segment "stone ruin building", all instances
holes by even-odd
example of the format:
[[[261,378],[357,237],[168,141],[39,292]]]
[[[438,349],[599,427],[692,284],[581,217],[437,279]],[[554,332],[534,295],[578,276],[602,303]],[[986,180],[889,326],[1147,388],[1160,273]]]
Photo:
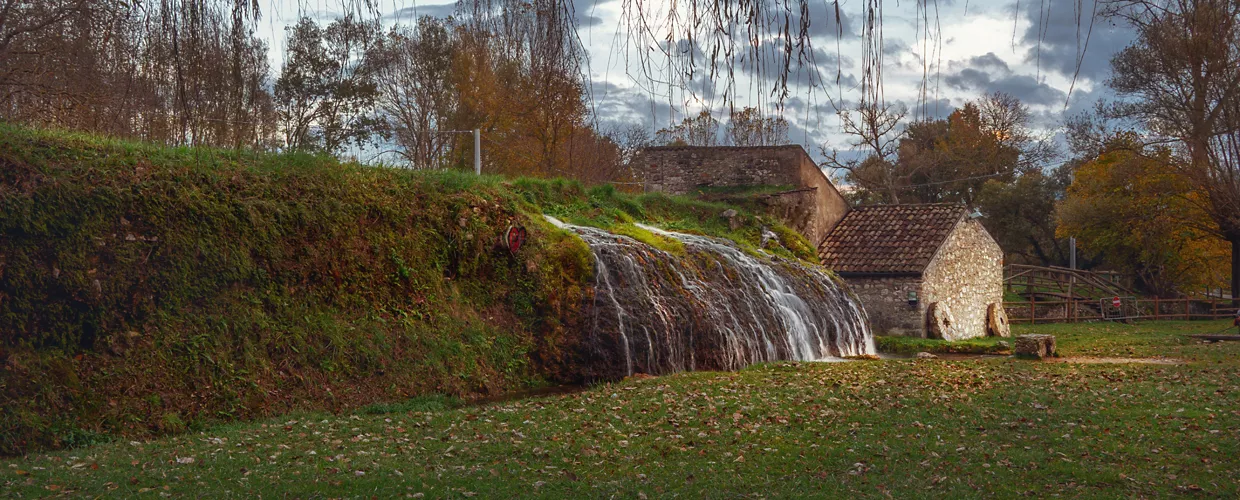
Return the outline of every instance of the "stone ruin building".
[[[1007,336],[1006,317],[1002,307],[1002,251],[996,242],[963,205],[937,204],[911,204],[851,207],[830,180],[799,145],[751,147],[706,147],[676,146],[647,148],[634,160],[635,172],[646,191],[674,194],[698,194],[708,189],[765,186],[785,186],[782,190],[760,195],[760,206],[806,236],[818,248],[822,262],[846,281],[865,307],[874,330],[878,334],[957,339],[972,338],[992,334]]]

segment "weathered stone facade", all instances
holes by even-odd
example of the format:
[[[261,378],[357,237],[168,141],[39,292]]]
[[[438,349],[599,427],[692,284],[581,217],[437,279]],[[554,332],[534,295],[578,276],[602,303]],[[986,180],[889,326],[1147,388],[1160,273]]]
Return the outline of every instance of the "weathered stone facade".
[[[797,216],[783,219],[789,226],[800,231],[815,245],[821,242],[830,231],[849,210],[849,206],[829,179],[799,145],[783,146],[741,147],[706,147],[674,146],[645,148],[634,162],[637,178],[642,179],[645,191],[685,194],[699,187],[790,186],[798,189],[767,198],[783,211]],[[804,206],[805,201],[813,201],[812,205]]]
[[[844,277],[845,281],[856,295],[866,311],[873,331],[879,334],[904,336],[925,337],[925,306],[922,302],[910,307],[908,300],[909,292],[914,292],[921,296],[922,279],[917,276],[878,276],[876,277]]]
[[[985,336],[987,308],[992,303],[1001,303],[1003,296],[1002,278],[1003,253],[1000,247],[976,219],[964,219],[950,234],[923,274],[922,302],[927,305],[934,302],[947,303],[956,319],[955,338],[969,338]]]

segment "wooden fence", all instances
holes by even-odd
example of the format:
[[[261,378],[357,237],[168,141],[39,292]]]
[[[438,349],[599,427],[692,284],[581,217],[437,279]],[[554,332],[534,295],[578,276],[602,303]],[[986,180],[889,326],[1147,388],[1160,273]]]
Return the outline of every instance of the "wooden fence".
[[[1212,298],[1208,299],[1194,298],[1165,299],[1153,298],[1121,297],[1119,308],[1114,306],[1113,299],[1091,300],[1062,300],[1038,301],[1034,295],[1029,302],[1003,302],[1011,323],[1040,323],[1127,320],[1213,320],[1234,318],[1238,311],[1231,300]]]

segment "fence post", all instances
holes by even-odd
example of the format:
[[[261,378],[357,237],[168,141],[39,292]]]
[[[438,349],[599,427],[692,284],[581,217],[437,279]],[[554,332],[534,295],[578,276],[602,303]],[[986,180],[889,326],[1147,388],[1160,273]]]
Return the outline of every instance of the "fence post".
[[[1211,308],[1210,319],[1212,320],[1217,319],[1217,302],[1215,298],[1211,297]]]
[[[1155,311],[1154,312],[1154,319],[1159,321],[1160,317],[1160,300],[1157,294],[1154,298]]]
[[[1036,307],[1035,309],[1036,296],[1030,292],[1029,299],[1030,297],[1030,324],[1036,324]]]
[[[1190,305],[1189,298],[1186,297],[1184,300],[1184,308],[1185,320],[1191,320],[1190,311]]]

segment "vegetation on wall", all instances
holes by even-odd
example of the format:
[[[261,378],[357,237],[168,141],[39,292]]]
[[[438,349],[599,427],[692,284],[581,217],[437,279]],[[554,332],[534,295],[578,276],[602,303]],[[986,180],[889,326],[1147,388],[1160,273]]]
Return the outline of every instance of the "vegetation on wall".
[[[308,155],[267,155],[218,150],[160,147],[0,125],[0,413],[0,453],[78,444],[114,434],[143,435],[196,428],[211,422],[276,414],[299,408],[335,410],[433,392],[465,397],[500,393],[549,381],[574,381],[574,314],[588,295],[593,265],[585,243],[543,220],[544,212],[575,222],[623,229],[639,220],[669,228],[735,238],[752,249],[760,240],[757,218],[741,215],[749,224],[733,231],[718,214],[727,206],[659,195],[629,196],[607,187],[588,189],[572,181],[517,179],[360,166]],[[529,241],[515,256],[495,244],[510,224],[528,228]]]

